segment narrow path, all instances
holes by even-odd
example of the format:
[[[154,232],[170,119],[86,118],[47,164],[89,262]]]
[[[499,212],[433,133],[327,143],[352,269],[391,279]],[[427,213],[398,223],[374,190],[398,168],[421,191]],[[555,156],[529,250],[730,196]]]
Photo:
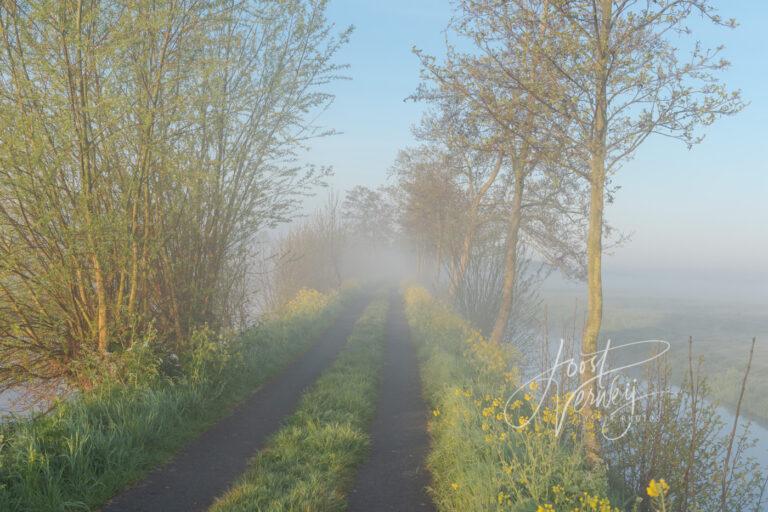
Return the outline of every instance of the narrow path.
[[[386,512],[435,511],[434,505],[425,491],[430,479],[425,467],[425,457],[428,450],[429,439],[426,429],[428,410],[423,400],[417,360],[403,308],[402,298],[393,292],[387,324],[387,350],[379,394],[377,412],[371,428],[372,443],[370,456],[360,469],[355,484],[349,494],[349,512]]]
[[[245,471],[248,461],[264,444],[270,435],[280,428],[282,420],[294,411],[302,394],[335,359],[351,332],[355,322],[368,302],[367,298],[358,301],[343,312],[331,328],[316,341],[313,346],[278,375],[267,382],[226,417],[188,445],[169,463],[151,472],[144,481],[120,494],[104,507],[103,512],[192,512],[205,510]]]

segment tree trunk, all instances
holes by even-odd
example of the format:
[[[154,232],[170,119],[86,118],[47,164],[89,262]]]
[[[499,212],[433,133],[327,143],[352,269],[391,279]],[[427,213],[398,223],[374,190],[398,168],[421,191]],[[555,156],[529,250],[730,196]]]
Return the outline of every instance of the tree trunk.
[[[456,298],[463,285],[464,279],[469,263],[471,255],[472,247],[476,232],[477,213],[474,207],[470,212],[469,225],[463,239],[461,253],[459,257],[458,265],[451,279],[451,297]]]
[[[101,354],[107,354],[108,334],[108,322],[107,301],[105,289],[105,285],[102,271],[98,256],[94,253],[93,257],[95,289],[97,300],[97,318],[98,340],[98,349]]]
[[[472,255],[472,248],[480,223],[480,210],[482,201],[489,190],[495,181],[502,167],[504,160],[504,153],[500,152],[496,161],[495,167],[474,198],[470,206],[469,213],[468,227],[463,240],[461,253],[459,258],[458,267],[451,281],[451,297],[456,298],[461,287]]]
[[[596,61],[596,102],[593,137],[591,144],[590,181],[590,205],[587,244],[587,274],[588,293],[587,318],[582,339],[582,356],[588,359],[597,352],[602,319],[603,303],[602,278],[602,241],[604,210],[604,196],[606,181],[607,90],[608,56],[608,40],[611,26],[612,6],[611,0],[601,0],[600,9],[600,29],[598,33],[598,55]],[[588,361],[581,375],[582,383],[587,399],[582,410],[584,430],[584,439],[589,461],[593,466],[601,462],[600,449],[595,427],[594,412],[590,402],[591,398],[596,396],[596,385],[594,368]]]
[[[512,311],[514,299],[514,289],[517,277],[517,259],[522,211],[522,197],[524,190],[524,173],[521,165],[515,165],[515,187],[512,207],[509,218],[505,260],[504,277],[500,307],[490,339],[495,343],[501,343],[505,334]]]
[[[588,291],[587,318],[582,339],[582,355],[588,359],[598,350],[598,340],[601,326],[603,305],[602,284],[602,235],[604,200],[605,174],[605,167],[604,156],[596,155],[592,157],[591,172],[591,187],[589,221],[587,244],[587,277]],[[590,459],[594,462],[599,460],[599,447],[594,426],[591,419],[593,412],[590,402],[586,402],[585,406],[582,410],[585,420],[585,441]],[[587,362],[581,375],[582,384],[586,386],[584,390],[588,397],[590,389],[596,397],[596,385],[594,368]]]

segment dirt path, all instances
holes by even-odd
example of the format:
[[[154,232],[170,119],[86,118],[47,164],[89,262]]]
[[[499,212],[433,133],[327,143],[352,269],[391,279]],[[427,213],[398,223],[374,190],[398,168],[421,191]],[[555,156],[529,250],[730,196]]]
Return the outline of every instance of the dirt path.
[[[353,488],[349,495],[349,512],[388,512],[435,511],[434,507],[426,492],[429,479],[424,463],[429,441],[426,429],[428,410],[423,400],[417,360],[403,309],[402,298],[393,293],[387,325],[387,351],[378,400],[378,409],[371,428],[372,445],[369,458],[359,471]]]
[[[278,430],[283,419],[293,412],[303,392],[336,358],[368,300],[358,301],[343,312],[331,328],[319,338],[313,346],[277,376],[269,381],[225,418],[188,445],[169,463],[151,472],[144,481],[120,494],[104,507],[103,512],[190,512],[206,510],[245,470],[249,459],[260,449],[271,434]]]

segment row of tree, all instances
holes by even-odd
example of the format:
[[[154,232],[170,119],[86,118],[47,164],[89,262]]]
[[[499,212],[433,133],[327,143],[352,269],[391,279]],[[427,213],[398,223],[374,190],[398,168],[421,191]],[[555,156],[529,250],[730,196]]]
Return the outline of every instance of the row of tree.
[[[708,0],[459,0],[448,29],[445,59],[438,59],[415,49],[421,64],[423,82],[413,98],[427,103],[431,108],[416,132],[423,145],[402,154],[394,170],[409,200],[406,204],[407,225],[419,248],[432,256],[436,268],[446,270],[452,296],[462,304],[462,295],[478,289],[476,269],[503,251],[502,276],[491,294],[498,296],[490,338],[499,343],[507,336],[521,278],[521,257],[529,250],[535,259],[575,277],[585,275],[588,287],[587,315],[580,350],[585,355],[597,352],[603,309],[602,256],[611,232],[605,221],[605,207],[612,199],[611,177],[650,136],[657,134],[682,141],[688,148],[701,141],[700,128],[744,108],[738,91],[729,91],[718,76],[730,64],[720,57],[722,47],[708,48],[690,38],[694,26],[709,23],[732,29],[737,23],[721,18]],[[588,428],[586,441],[596,455],[598,442]],[[594,369],[588,367],[582,376],[584,382],[593,381]]]

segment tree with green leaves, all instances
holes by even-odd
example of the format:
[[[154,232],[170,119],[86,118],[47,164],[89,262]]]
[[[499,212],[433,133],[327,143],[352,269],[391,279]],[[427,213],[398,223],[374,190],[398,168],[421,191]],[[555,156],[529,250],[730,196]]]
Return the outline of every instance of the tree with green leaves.
[[[505,79],[534,100],[535,110],[545,110],[553,119],[551,135],[568,159],[570,171],[585,180],[589,187],[589,205],[587,255],[588,309],[582,341],[582,356],[588,358],[597,351],[603,310],[602,265],[606,193],[611,177],[649,137],[656,134],[680,140],[690,148],[702,140],[699,129],[712,123],[719,117],[736,113],[744,106],[738,91],[732,92],[721,81],[720,74],[730,64],[721,57],[722,47],[708,48],[691,38],[695,19],[728,28],[736,27],[735,21],[723,19],[708,0],[461,0],[458,9],[459,24],[473,27],[479,46],[490,60],[503,59],[507,47],[526,47],[539,66],[536,74],[512,67],[505,67]],[[599,459],[595,430],[587,428],[587,442],[594,459]],[[586,390],[593,392],[595,371],[588,366],[582,377]],[[584,417],[590,417],[590,408],[587,404]]]
[[[168,349],[181,350],[188,334],[202,325],[231,327],[243,297],[243,278],[258,232],[291,217],[299,200],[327,171],[297,165],[295,156],[307,139],[329,134],[312,123],[312,112],[326,107],[333,98],[323,87],[337,79],[342,68],[331,61],[337,49],[347,41],[349,30],[335,35],[325,16],[326,0],[289,0],[282,2],[251,0],[10,0],[0,3],[0,359],[0,387],[8,387],[30,379],[62,379],[88,385],[85,368],[107,370],[110,359],[153,330]]]

